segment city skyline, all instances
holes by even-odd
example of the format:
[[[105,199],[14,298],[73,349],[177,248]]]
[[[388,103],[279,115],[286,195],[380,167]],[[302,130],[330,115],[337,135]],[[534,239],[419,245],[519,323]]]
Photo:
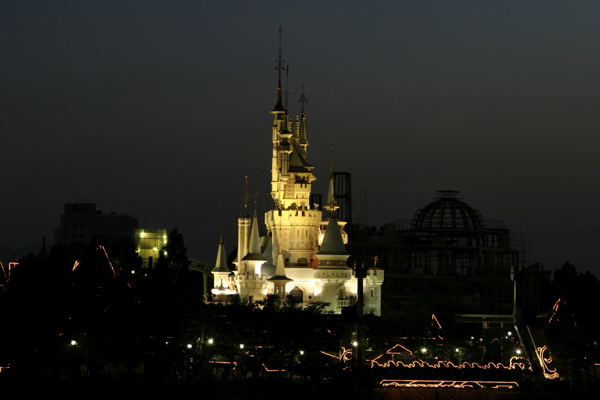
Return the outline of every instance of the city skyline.
[[[65,203],[95,203],[100,211],[127,213],[139,219],[141,228],[159,221],[183,233],[190,257],[213,263],[216,257],[221,227],[221,197],[225,198],[224,216],[226,251],[233,251],[246,174],[251,198],[255,189],[254,170],[258,170],[259,214],[273,207],[269,192],[271,110],[275,102],[277,80],[278,28],[282,26],[283,59],[290,69],[288,102],[291,116],[300,114],[299,98],[305,84],[309,162],[315,166],[313,191],[326,195],[331,142],[337,170],[352,173],[355,218],[361,209],[368,211],[368,224],[378,226],[400,219],[408,219],[435,196],[437,190],[458,190],[466,203],[479,209],[484,219],[501,220],[531,240],[529,260],[554,270],[567,260],[600,276],[600,258],[593,248],[600,239],[600,212],[596,206],[600,168],[594,160],[600,141],[597,134],[600,93],[597,17],[600,5],[594,2],[419,2],[343,2],[259,3],[130,2],[62,3],[58,6],[40,2],[9,2],[0,6],[3,65],[0,129],[4,136],[3,168],[7,192],[0,202],[2,215],[1,246],[24,247],[40,243],[43,235],[51,242]]]

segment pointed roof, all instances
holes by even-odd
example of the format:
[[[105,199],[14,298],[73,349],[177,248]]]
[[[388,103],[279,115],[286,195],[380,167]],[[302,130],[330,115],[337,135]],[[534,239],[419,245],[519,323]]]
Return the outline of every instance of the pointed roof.
[[[265,257],[261,253],[259,232],[258,231],[258,223],[256,213],[253,219],[249,244],[248,254],[241,260],[251,260],[266,261]]]
[[[221,273],[229,273],[231,272],[227,266],[225,248],[223,238],[223,233],[221,233],[221,237],[218,252],[215,268],[210,272],[214,273],[216,272]]]
[[[336,218],[331,218],[328,224],[322,244],[318,253],[316,253],[317,256],[322,255],[350,255],[346,251],[345,245],[344,245],[340,227]]]
[[[282,255],[280,250],[277,259],[277,263],[275,272],[275,276],[274,276],[268,280],[271,281],[292,281],[292,279],[286,277],[285,270],[283,259]]]
[[[309,145],[309,143],[306,136],[306,120],[304,112],[303,111],[301,122],[300,120],[299,139],[299,144],[302,145]]]
[[[40,251],[37,257],[37,258],[43,262],[47,261],[49,255],[48,254],[45,235],[43,237],[43,243]]]
[[[279,86],[277,90],[277,94],[275,106],[271,112],[273,113],[278,112],[285,112],[285,107],[283,106],[282,97],[282,91],[281,82],[279,82]]]
[[[309,172],[313,167],[302,155],[302,150],[296,141],[292,141],[292,152],[289,159],[289,165],[288,172]]]
[[[275,266],[273,260],[273,255],[272,242],[273,244],[272,236],[265,236],[264,246],[262,254],[267,261],[266,263],[262,264],[261,269],[261,274],[264,275],[275,276]]]

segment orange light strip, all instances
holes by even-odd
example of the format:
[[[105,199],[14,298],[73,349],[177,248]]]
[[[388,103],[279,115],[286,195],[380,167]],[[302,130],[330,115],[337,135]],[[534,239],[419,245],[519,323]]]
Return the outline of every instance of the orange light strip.
[[[386,387],[386,386],[403,387],[425,387],[448,388],[467,389],[465,388],[498,389],[512,389],[520,387],[517,382],[505,381],[454,381],[432,380],[405,380],[385,379],[379,382],[379,385]]]
[[[468,368],[481,369],[491,369],[493,368],[498,369],[515,370],[519,368],[524,371],[527,367],[528,360],[524,357],[514,356],[509,360],[509,366],[505,366],[504,364],[490,362],[487,364],[483,365],[473,362],[474,363],[465,362],[457,365],[450,361],[446,361],[440,360],[433,364],[427,362],[422,360],[416,360],[409,363],[405,363],[401,361],[389,361],[381,363],[377,360],[384,355],[381,355],[371,361],[371,367],[377,367],[388,368],[393,367],[416,368],[422,368],[426,367],[433,368],[449,368],[464,369]]]
[[[266,372],[288,372],[284,369],[279,370],[277,369],[268,369],[264,363],[262,363],[262,365],[264,368]]]
[[[561,299],[559,298],[555,303],[552,309],[552,314],[548,322],[550,323],[554,317],[558,309],[560,302]]]
[[[559,375],[556,371],[556,368],[552,369],[550,368],[549,364],[553,362],[551,357],[544,357],[544,353],[548,350],[546,344],[545,346],[536,348],[536,353],[539,362],[543,370],[544,377],[547,379],[555,379],[559,377]]]
[[[104,246],[101,245],[97,248],[101,248],[103,250],[109,264],[112,270],[114,275],[116,276],[117,275],[115,270],[111,262]]]

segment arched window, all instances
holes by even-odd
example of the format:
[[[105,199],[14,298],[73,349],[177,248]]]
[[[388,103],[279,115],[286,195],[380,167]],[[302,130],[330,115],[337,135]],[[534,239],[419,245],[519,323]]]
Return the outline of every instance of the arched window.
[[[303,303],[303,291],[297,285],[296,287],[290,291],[289,298],[290,302],[294,304],[299,304]]]

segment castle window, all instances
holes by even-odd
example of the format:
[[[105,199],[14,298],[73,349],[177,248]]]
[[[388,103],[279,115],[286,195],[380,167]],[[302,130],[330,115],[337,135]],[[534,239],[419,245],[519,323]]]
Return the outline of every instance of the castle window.
[[[288,297],[290,301],[294,304],[299,304],[303,302],[303,291],[297,285],[295,288],[291,290],[289,295]]]

